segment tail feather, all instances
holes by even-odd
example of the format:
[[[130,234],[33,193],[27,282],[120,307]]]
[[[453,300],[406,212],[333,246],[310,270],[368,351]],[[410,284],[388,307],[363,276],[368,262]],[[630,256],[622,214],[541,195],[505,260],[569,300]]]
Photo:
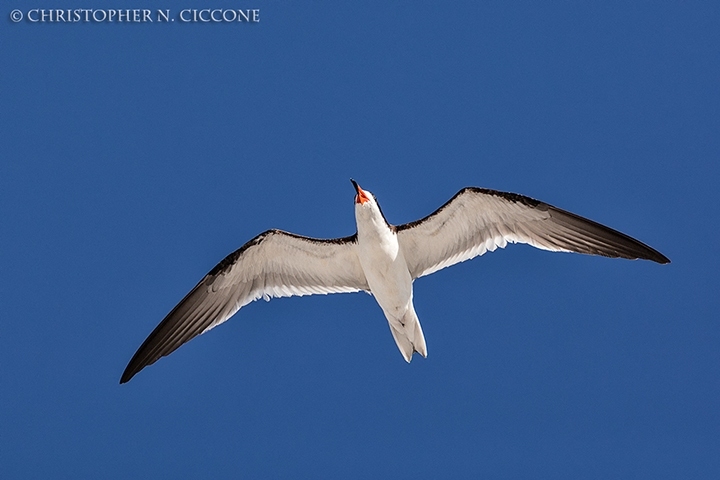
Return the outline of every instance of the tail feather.
[[[425,358],[427,355],[427,349],[423,333],[416,313],[412,302],[401,320],[388,318],[391,331],[394,339],[400,351],[407,362],[411,361],[413,353],[417,352]]]

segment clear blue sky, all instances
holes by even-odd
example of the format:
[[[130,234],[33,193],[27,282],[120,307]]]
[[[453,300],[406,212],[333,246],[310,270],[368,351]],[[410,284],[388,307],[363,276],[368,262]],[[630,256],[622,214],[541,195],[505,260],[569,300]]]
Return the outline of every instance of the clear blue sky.
[[[50,0],[38,5],[12,0],[0,8],[0,478],[720,478],[720,319],[717,191],[720,172],[720,5],[716,2],[234,2],[217,0],[72,3]],[[428,214],[464,186],[480,186],[526,194],[609,225],[642,240],[671,258],[671,265],[546,252],[515,245],[416,281],[415,305],[427,339],[429,356],[404,363],[381,311],[370,295],[360,294],[281,299],[251,304],[229,321],[120,385],[118,379],[134,351],[163,317],[216,262],[260,232],[273,227],[321,238],[354,233],[352,177],[376,194],[390,223],[404,223]],[[128,5],[148,9],[260,8],[259,24],[143,23],[12,23],[9,13],[16,8],[117,8]]]

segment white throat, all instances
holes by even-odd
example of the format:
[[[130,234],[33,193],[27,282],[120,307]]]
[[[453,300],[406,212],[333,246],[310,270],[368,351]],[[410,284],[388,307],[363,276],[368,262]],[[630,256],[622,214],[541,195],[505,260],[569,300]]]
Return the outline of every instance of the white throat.
[[[373,199],[362,204],[359,203],[355,205],[355,212],[358,235],[361,237],[372,237],[392,235],[392,232],[375,201]]]

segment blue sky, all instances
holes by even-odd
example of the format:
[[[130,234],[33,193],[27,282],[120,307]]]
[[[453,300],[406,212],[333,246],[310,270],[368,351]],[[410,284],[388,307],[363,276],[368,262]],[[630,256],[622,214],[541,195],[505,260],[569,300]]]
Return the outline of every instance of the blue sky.
[[[717,248],[720,141],[720,9],[715,2],[313,2],[143,1],[135,8],[260,8],[259,24],[143,23],[12,23],[9,12],[34,7],[20,0],[4,2],[0,27],[0,279],[2,306],[0,335],[0,478],[443,478],[717,478],[720,473],[720,313]],[[404,363],[380,309],[368,294],[332,295],[256,302],[207,335],[199,337],[121,386],[117,382],[131,355],[160,320],[216,262],[264,229],[277,228],[315,237],[342,237],[355,231],[351,177],[376,194],[390,223],[404,223],[428,214],[466,185],[523,193],[606,224],[638,238],[672,258],[670,265],[545,252],[515,245],[416,281],[415,305],[427,339],[429,356]],[[129,6],[124,1],[75,4],[50,0],[36,7],[109,9]]]

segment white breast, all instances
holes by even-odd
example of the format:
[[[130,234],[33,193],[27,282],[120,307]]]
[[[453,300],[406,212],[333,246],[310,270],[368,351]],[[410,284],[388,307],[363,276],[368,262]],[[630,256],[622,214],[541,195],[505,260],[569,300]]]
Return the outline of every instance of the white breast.
[[[391,230],[378,210],[364,206],[359,206],[356,218],[358,226],[358,240],[357,247],[359,260],[365,274],[370,290],[385,313],[395,317],[402,316],[407,309],[412,299],[412,281],[405,258],[401,250],[396,233]]]

